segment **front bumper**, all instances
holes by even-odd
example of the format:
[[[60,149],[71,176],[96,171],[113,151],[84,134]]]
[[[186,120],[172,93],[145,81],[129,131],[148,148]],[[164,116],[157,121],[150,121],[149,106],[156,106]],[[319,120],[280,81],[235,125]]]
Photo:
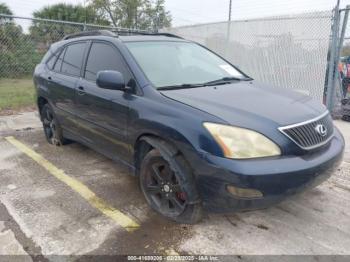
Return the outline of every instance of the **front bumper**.
[[[208,154],[204,154],[199,157],[193,156],[190,162],[196,176],[196,181],[198,192],[202,199],[204,208],[213,212],[225,212],[243,210],[261,209],[277,203],[283,200],[288,196],[302,191],[308,188],[316,186],[328,178],[341,162],[344,150],[344,140],[339,131],[335,127],[335,134],[331,141],[325,146],[316,152],[301,156],[285,156],[273,158],[268,158],[245,160],[235,160],[218,157]],[[231,185],[241,188],[245,188],[258,190],[263,194],[262,198],[253,199],[241,198],[235,197],[227,191],[227,185]]]

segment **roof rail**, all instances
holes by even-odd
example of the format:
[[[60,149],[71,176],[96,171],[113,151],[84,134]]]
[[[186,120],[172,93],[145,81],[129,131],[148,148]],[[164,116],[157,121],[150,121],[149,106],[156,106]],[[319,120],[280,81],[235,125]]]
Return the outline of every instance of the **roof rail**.
[[[129,34],[127,35],[152,35],[150,36],[154,35],[165,36],[178,38],[183,39],[181,36],[176,35],[169,33],[150,32],[144,31],[132,31],[128,32],[125,32]]]
[[[183,37],[170,33],[156,33],[154,34],[159,35],[171,37],[183,39]]]
[[[149,32],[141,30],[97,30],[93,31],[87,31],[70,34],[65,36],[62,40],[66,40],[79,37],[88,36],[104,36],[117,37],[120,35],[141,35],[158,36],[164,36],[178,38],[183,39],[182,37],[169,33]]]
[[[113,33],[112,31],[106,30],[97,30],[93,31],[87,31],[70,34],[65,36],[62,40],[66,40],[79,37],[88,36],[104,36],[117,37],[117,34]]]

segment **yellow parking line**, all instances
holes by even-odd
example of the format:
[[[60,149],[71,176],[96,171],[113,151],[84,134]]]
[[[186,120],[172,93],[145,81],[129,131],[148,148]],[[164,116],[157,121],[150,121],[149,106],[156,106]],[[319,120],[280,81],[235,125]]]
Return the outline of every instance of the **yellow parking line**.
[[[118,224],[123,227],[129,232],[133,231],[139,227],[140,225],[129,217],[118,210],[109,205],[103,200],[95,195],[89,188],[79,181],[71,177],[64,173],[64,171],[58,168],[39,154],[34,151],[13,137],[6,137],[6,140],[35,161],[44,168],[48,171],[55,177],[67,185],[80,195],[87,200],[89,204],[99,210],[104,214],[109,217],[113,220]]]

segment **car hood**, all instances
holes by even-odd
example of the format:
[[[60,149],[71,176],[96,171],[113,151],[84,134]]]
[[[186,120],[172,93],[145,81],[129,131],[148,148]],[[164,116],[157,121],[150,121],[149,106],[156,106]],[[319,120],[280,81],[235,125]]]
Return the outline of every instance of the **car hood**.
[[[213,115],[233,125],[252,128],[260,126],[263,120],[266,125],[283,126],[298,123],[317,117],[327,110],[321,103],[314,100],[312,98],[301,93],[280,88],[276,88],[265,86],[254,81],[239,81],[231,84],[174,90],[161,91],[162,94],[167,97]]]

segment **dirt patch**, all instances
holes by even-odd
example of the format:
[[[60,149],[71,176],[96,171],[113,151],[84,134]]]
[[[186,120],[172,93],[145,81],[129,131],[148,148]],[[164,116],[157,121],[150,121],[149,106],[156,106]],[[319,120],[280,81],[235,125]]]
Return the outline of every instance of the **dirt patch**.
[[[4,109],[0,110],[0,116],[4,116],[17,115],[21,113],[28,112],[33,112],[37,110],[37,107],[33,105],[34,106],[27,106],[16,109]]]

